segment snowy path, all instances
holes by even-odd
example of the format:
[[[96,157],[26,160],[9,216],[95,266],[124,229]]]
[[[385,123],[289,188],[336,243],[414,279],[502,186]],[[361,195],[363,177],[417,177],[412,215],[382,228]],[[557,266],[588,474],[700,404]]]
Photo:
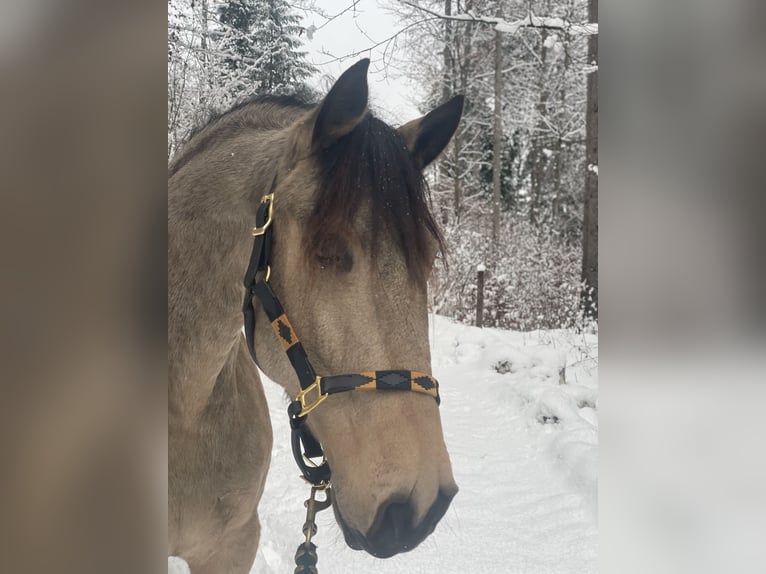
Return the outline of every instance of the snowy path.
[[[561,331],[522,333],[467,327],[437,316],[431,326],[433,370],[441,385],[443,425],[457,483],[461,489],[434,533],[414,551],[382,561],[347,547],[330,511],[318,515],[319,572],[325,574],[372,572],[383,574],[485,574],[588,574],[597,572],[596,490],[597,486],[597,336]],[[274,427],[275,440],[272,465],[261,505],[262,537],[252,574],[290,574],[294,568],[293,559],[305,513],[302,503],[309,491],[299,478],[289,448],[286,401],[280,387],[267,381],[265,385]],[[562,367],[566,367],[564,385],[560,385]]]
[[[412,552],[382,561],[347,547],[330,511],[318,515],[319,571],[325,574],[366,572],[411,574],[428,573],[557,573],[586,574],[597,571],[596,488],[597,464],[596,373],[597,337],[563,332],[519,333],[469,327],[436,316],[431,329],[434,373],[440,382],[443,400],[441,409],[447,445],[460,491],[433,535]],[[285,574],[293,572],[293,554],[300,539],[300,528],[305,516],[302,503],[309,489],[300,481],[289,450],[285,400],[279,387],[266,383],[274,427],[275,443],[272,466],[261,506],[263,534],[252,574]],[[492,366],[507,360],[507,374],[499,374]],[[566,365],[566,385],[560,385],[560,368]]]

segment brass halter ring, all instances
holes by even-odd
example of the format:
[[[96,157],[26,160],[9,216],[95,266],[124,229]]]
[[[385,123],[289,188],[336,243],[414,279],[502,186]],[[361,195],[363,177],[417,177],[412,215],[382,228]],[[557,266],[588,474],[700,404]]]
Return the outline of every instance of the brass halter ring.
[[[259,236],[264,235],[266,231],[271,225],[273,221],[273,203],[274,195],[275,194],[271,193],[264,196],[261,201],[262,204],[268,204],[268,211],[267,218],[264,224],[257,226],[253,228],[252,235],[256,237]]]
[[[322,378],[318,375],[312,384],[299,392],[295,400],[299,402],[301,406],[301,411],[297,416],[302,417],[306,416],[324,401],[329,395],[327,394],[323,394],[320,387]],[[306,398],[312,393],[316,393],[315,400],[311,401]]]

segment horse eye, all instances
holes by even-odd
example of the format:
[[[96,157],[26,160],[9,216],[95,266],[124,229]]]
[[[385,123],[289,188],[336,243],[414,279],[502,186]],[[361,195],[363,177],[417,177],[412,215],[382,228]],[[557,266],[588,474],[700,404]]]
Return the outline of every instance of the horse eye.
[[[318,254],[317,259],[319,263],[321,268],[326,268],[334,265],[337,259],[337,258],[333,256]]]
[[[340,253],[321,253],[316,256],[321,269],[333,268],[346,273],[350,272],[353,267],[353,259],[351,254],[347,249]]]

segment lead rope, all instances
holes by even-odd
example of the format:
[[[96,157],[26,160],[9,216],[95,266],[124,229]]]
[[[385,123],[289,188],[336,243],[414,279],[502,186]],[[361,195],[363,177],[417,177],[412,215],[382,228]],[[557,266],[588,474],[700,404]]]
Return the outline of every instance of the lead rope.
[[[304,503],[307,509],[306,520],[302,529],[306,539],[299,545],[295,555],[295,559],[296,567],[293,574],[318,574],[316,565],[318,560],[316,545],[312,541],[312,537],[317,533],[317,526],[315,522],[316,513],[327,508],[331,505],[331,497],[329,484],[325,484],[318,486],[312,486],[310,497]],[[318,499],[316,495],[321,491],[325,493],[325,500]]]

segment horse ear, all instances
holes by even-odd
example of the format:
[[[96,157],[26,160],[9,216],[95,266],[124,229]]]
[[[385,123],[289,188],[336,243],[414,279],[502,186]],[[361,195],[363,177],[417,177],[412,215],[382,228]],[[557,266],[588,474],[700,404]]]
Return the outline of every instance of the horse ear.
[[[458,95],[427,114],[400,127],[399,131],[404,138],[409,151],[421,169],[430,164],[444,149],[450,141],[456,130],[462,114],[464,103],[464,96]]]
[[[315,149],[324,149],[341,137],[351,132],[363,119],[367,111],[368,92],[367,75],[370,59],[362,59],[345,71],[335,83],[318,108],[312,134],[312,143]]]

